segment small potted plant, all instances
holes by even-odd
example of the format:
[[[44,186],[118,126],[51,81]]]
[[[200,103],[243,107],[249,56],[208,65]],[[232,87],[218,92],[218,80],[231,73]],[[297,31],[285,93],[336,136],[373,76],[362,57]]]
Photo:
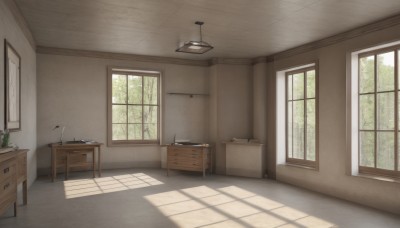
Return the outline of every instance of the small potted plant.
[[[10,141],[10,134],[9,130],[5,129],[7,130],[3,130],[5,131],[0,130],[0,134],[1,144],[0,153],[4,153],[9,152],[14,150],[14,148],[10,146],[9,139]]]
[[[3,131],[1,131],[2,139],[1,147],[4,148],[5,148],[9,147],[9,143],[10,135],[9,130],[6,129],[3,133]]]

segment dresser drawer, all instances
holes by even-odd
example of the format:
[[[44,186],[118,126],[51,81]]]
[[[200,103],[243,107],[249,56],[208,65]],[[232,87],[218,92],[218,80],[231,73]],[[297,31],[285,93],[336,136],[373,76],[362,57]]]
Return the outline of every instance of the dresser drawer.
[[[10,177],[14,175],[16,175],[16,159],[14,158],[7,160],[0,163],[0,183]]]
[[[203,172],[209,167],[208,163],[209,163],[209,148],[199,147],[173,146],[168,146],[167,151],[167,168],[170,169],[177,170],[196,171]]]
[[[15,191],[8,195],[4,198],[1,198],[0,203],[0,215],[4,213],[15,201],[16,203],[17,198],[17,194],[16,189]]]
[[[202,152],[202,148],[195,148],[179,147],[170,147],[169,149],[168,147],[168,152],[178,152],[185,153],[194,152],[198,152],[198,153]]]
[[[194,157],[198,158],[202,156],[202,152],[201,148],[200,150],[195,149],[191,150],[185,149],[186,150],[173,149],[175,150],[170,150],[167,152],[168,156],[181,156],[190,157]]]
[[[202,154],[200,153],[184,153],[170,152],[172,153],[168,153],[167,157],[169,158],[167,159],[175,157],[189,158],[196,159],[200,159],[202,158]]]
[[[175,162],[183,164],[194,165],[202,165],[203,163],[204,162],[200,159],[197,159],[181,157],[169,157],[168,160],[168,162]]]
[[[16,192],[16,186],[17,188],[16,180],[14,176],[12,176],[0,182],[0,204],[5,200],[7,199]]]

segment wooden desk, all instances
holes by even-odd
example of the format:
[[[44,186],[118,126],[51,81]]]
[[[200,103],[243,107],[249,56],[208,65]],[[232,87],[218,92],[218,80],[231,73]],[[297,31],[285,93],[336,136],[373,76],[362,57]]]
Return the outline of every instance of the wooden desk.
[[[97,147],[97,166],[98,176],[101,177],[101,147],[102,143],[93,143],[87,144],[81,143],[71,144],[67,144],[51,143],[47,145],[51,148],[51,170],[52,182],[53,180],[53,183],[57,176],[57,165],[59,153],[63,151],[72,150],[76,151],[83,150],[96,150]],[[95,163],[96,161],[95,157],[95,153],[93,153],[93,167],[95,167]]]
[[[27,203],[27,159],[27,149],[23,149],[0,154],[0,215],[6,211],[9,206],[14,205],[14,216],[17,216],[17,185],[23,182],[23,204],[26,205]]]
[[[167,145],[167,176],[169,176],[169,169],[178,170],[195,171],[202,172],[204,178],[205,174],[207,168],[212,173],[212,168],[211,151],[209,146],[200,146],[178,145]]]

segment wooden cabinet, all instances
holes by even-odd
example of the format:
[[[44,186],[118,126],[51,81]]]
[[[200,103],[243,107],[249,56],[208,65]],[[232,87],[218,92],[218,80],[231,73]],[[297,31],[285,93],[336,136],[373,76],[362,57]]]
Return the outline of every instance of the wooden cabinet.
[[[169,174],[170,169],[176,170],[197,171],[202,172],[204,177],[207,169],[211,172],[211,155],[210,148],[205,146],[189,146],[171,145],[167,147],[167,173]]]
[[[4,213],[11,205],[14,205],[14,216],[18,215],[17,214],[17,185],[22,182],[23,184],[23,203],[26,204],[27,202],[27,151],[29,150],[20,150],[16,151],[0,154],[0,215]]]
[[[263,178],[266,172],[265,159],[265,148],[263,144],[253,143],[237,143],[225,142],[226,146],[226,174],[229,175],[248,177]]]

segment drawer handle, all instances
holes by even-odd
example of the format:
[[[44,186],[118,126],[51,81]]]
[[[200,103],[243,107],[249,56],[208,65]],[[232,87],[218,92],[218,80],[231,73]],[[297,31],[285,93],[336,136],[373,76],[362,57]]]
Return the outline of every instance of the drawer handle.
[[[8,188],[10,184],[8,183],[4,185],[3,190],[6,190]]]
[[[9,168],[8,166],[7,168],[3,170],[4,175],[5,174],[8,173],[10,169]]]

